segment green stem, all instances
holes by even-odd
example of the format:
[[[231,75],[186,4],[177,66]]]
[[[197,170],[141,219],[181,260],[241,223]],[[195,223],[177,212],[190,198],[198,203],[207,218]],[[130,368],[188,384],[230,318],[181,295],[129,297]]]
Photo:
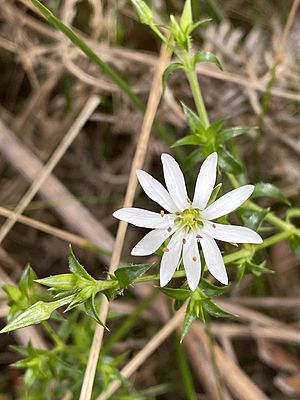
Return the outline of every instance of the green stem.
[[[186,69],[186,73],[192,92],[196,107],[199,115],[202,121],[205,128],[208,128],[210,124],[207,113],[203,98],[196,73],[195,68],[190,65],[188,65]],[[188,63],[190,64],[190,60],[188,59]]]
[[[47,332],[53,341],[58,347],[58,348],[62,348],[64,347],[64,343],[61,339],[56,333],[47,321],[43,321],[42,324],[44,328]]]
[[[180,344],[180,340],[179,336],[176,331],[175,333],[174,331],[174,337],[176,354],[177,360],[179,367],[181,373],[182,381],[185,391],[185,398],[188,400],[195,400],[197,399],[195,391],[195,389],[189,365],[187,361],[185,352],[184,347]]]

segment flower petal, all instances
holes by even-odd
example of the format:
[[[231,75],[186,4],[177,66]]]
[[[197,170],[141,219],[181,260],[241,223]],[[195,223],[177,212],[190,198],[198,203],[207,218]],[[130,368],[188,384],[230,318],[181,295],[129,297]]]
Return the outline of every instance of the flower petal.
[[[178,164],[174,158],[168,154],[162,154],[161,158],[162,160],[165,181],[166,185],[171,197],[176,205],[181,212],[189,206],[189,205],[185,182],[183,174]]]
[[[217,164],[218,157],[216,151],[207,157],[203,163],[201,167],[197,178],[194,197],[193,202],[193,206],[198,208],[201,210],[205,209],[210,197],[216,180]]]
[[[135,256],[144,256],[152,254],[159,248],[168,237],[174,233],[174,231],[173,230],[163,229],[156,229],[148,233],[137,243],[133,249],[132,248],[131,254]]]
[[[231,212],[237,208],[248,199],[251,195],[254,189],[254,185],[246,185],[241,187],[240,187],[229,192],[218,199],[202,212],[202,217],[207,220],[212,220],[218,218]]]
[[[183,231],[177,231],[173,236],[170,241],[168,245],[168,251],[165,251],[162,258],[160,269],[160,286],[162,287],[168,284],[172,277],[179,263],[183,244],[182,242],[183,236]]]
[[[184,267],[186,274],[189,287],[193,292],[197,287],[200,279],[201,273],[201,263],[198,246],[195,234],[191,233],[187,235],[185,244],[183,246],[183,261]]]
[[[226,285],[228,284],[228,279],[227,274],[222,256],[218,247],[214,239],[210,237],[203,234],[202,231],[200,242],[208,269],[210,272],[217,280]]]
[[[137,208],[123,208],[114,212],[113,215],[116,218],[130,223],[134,225],[139,227],[150,228],[161,228],[161,229],[165,228],[172,227],[174,218],[171,214],[161,214],[146,210]]]
[[[213,223],[209,221],[205,221],[203,229],[202,227],[202,232],[215,239],[227,242],[238,243],[253,243],[258,244],[263,242],[263,241],[259,234],[252,230],[246,227],[239,226],[233,225],[225,225],[221,224]]]
[[[174,203],[170,195],[167,190],[163,186],[163,185],[146,172],[142,170],[137,170],[136,173],[139,181],[144,191],[148,197],[157,203],[161,206],[166,210],[173,213],[179,210]]]

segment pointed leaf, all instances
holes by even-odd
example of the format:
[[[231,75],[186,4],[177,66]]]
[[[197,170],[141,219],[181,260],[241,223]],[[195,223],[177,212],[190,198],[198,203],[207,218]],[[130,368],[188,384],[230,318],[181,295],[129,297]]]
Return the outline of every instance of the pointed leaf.
[[[216,143],[219,145],[232,138],[235,137],[242,135],[246,133],[251,129],[253,129],[252,127],[248,126],[238,126],[240,127],[235,127],[227,129],[224,130],[219,133],[216,138]]]
[[[211,301],[209,301],[203,305],[206,312],[215,317],[229,318],[236,317],[236,315],[229,312],[223,309]]]
[[[271,197],[281,201],[288,205],[290,205],[289,201],[279,188],[278,189],[275,185],[268,183],[260,182],[255,185],[255,189],[252,195],[253,198],[264,197]]]
[[[223,70],[222,64],[214,54],[208,51],[200,51],[195,54],[192,59],[193,64],[196,65],[199,63],[203,62],[207,62],[215,64],[219,69]]]
[[[206,130],[203,124],[198,116],[187,106],[182,102],[181,103],[185,116],[187,120],[188,125],[193,133],[195,134],[198,133],[204,133],[207,131]]]
[[[228,290],[228,286],[222,287],[217,286],[211,283],[207,280],[203,278],[202,278],[200,282],[200,288],[208,297],[212,297],[219,296],[223,294]]]
[[[185,145],[198,145],[206,143],[204,142],[200,135],[194,134],[196,135],[189,135],[182,138],[176,141],[171,147],[172,148]]]
[[[151,265],[152,264],[140,264],[136,265],[133,265],[129,267],[120,268],[115,271],[115,275],[119,282],[121,288],[126,288],[136,279],[141,276],[150,269]]]
[[[175,70],[182,69],[184,68],[182,64],[180,63],[173,63],[169,65],[165,70],[162,77],[162,83],[163,93],[164,93],[166,88],[167,82],[167,81],[169,77]]]
[[[257,231],[258,229],[261,225],[269,211],[269,209],[263,209],[259,211],[252,211],[251,209],[250,216],[246,219],[244,219],[245,226],[253,230]]]
[[[84,304],[85,311],[88,316],[95,320],[98,324],[102,326],[107,330],[110,331],[100,319],[97,311],[95,305],[95,300],[94,296],[91,296]]]
[[[76,258],[74,254],[71,245],[69,248],[69,268],[71,272],[80,276],[84,278],[94,282],[95,281],[88,273],[85,269],[79,262]]]
[[[40,279],[36,279],[35,282],[39,283],[39,284],[53,288],[57,290],[63,291],[66,290],[71,290],[75,288],[75,285],[78,279],[75,274],[72,274],[68,273],[66,274],[60,274]]]

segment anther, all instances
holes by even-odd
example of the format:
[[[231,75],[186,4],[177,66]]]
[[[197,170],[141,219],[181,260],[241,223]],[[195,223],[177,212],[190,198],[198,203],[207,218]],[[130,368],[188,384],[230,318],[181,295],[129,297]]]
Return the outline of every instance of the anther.
[[[183,245],[184,244],[186,243],[186,239],[184,237],[182,240]]]
[[[172,231],[172,227],[168,227],[167,231],[170,232]]]
[[[202,239],[203,237],[200,235],[196,235],[197,240],[198,239]]]
[[[169,248],[165,247],[164,249],[163,247],[163,252],[169,252]]]
[[[215,230],[216,228],[216,226],[213,222],[212,226]]]
[[[192,259],[195,263],[197,261],[197,257],[195,256],[193,256]]]
[[[180,212],[175,212],[175,215],[179,216],[180,214]]]
[[[161,210],[160,213],[161,217],[164,217],[164,213],[165,214],[163,210]]]

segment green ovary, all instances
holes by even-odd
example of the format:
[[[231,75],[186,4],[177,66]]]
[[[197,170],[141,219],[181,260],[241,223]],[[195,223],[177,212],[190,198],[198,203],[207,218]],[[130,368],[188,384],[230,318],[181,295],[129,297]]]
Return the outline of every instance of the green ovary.
[[[174,221],[177,226],[181,228],[185,228],[187,232],[194,230],[203,226],[203,221],[201,217],[201,213],[199,209],[197,208],[191,208],[193,207],[186,209],[178,214]]]

